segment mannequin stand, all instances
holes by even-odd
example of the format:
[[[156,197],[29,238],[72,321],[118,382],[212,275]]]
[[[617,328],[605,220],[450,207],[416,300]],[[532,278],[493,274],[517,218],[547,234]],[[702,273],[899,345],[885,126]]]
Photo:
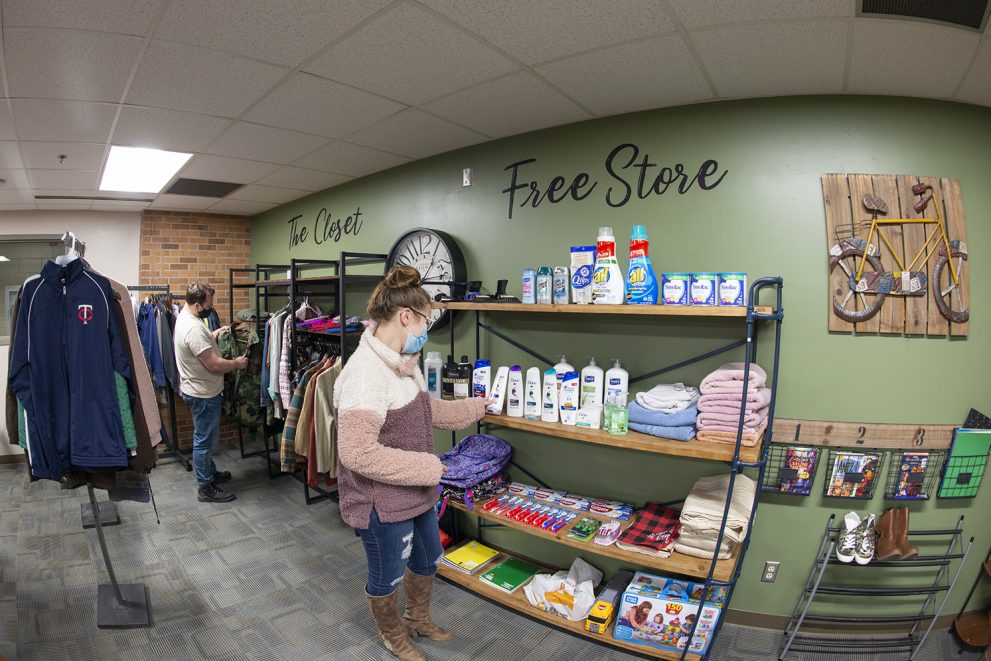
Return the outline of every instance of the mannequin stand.
[[[87,529],[96,527],[94,512],[94,507],[98,507],[100,522],[102,526],[106,526],[119,525],[121,522],[116,505],[113,501],[102,501],[95,505],[91,503],[80,503],[82,528]]]

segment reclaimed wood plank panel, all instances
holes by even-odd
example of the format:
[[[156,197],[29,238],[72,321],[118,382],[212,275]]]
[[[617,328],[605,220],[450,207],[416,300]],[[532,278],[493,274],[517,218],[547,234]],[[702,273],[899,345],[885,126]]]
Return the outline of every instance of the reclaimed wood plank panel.
[[[939,295],[939,284],[934,281],[935,267],[942,241],[936,224],[925,224],[925,237],[928,238],[933,231],[937,229],[937,235],[929,245],[930,256],[926,263],[921,264],[919,270],[925,270],[929,279],[929,285],[927,289],[927,335],[936,336],[946,336],[949,332],[949,322],[936,305],[934,297]],[[945,212],[941,202],[944,198],[940,179],[933,177],[920,177],[921,182],[931,186],[934,198],[925,212],[926,217],[937,218],[937,204],[941,205],[938,210],[938,214],[941,218]]]
[[[967,236],[962,195],[959,180],[955,179],[943,178],[942,183],[947,226],[950,241],[960,241],[962,246],[967,243]],[[968,309],[971,299],[969,289],[969,270],[966,259],[961,264],[959,279],[959,289],[951,293],[951,305],[953,310]],[[950,322],[950,336],[969,336],[969,322],[959,323]]]
[[[776,418],[773,425],[772,442],[776,444],[842,447],[864,447],[886,449],[942,450],[950,447],[954,430],[959,425],[933,424],[896,424],[865,422],[840,422]]]
[[[880,321],[880,334],[905,334],[905,302],[902,297],[888,296],[878,314]],[[882,242],[880,257],[881,263],[886,271],[893,272],[899,269],[895,256],[904,263],[903,231],[901,225],[891,225],[884,228],[895,255]],[[898,191],[895,175],[873,175],[874,193],[888,204],[889,212],[884,217],[893,218],[899,212]],[[861,210],[866,211],[861,204]]]
[[[838,295],[841,299],[849,289],[848,279],[840,268],[830,274],[828,268],[829,257],[828,250],[838,242],[836,229],[851,231],[852,227],[848,184],[845,174],[824,174],[821,179],[823,190],[826,223],[827,267],[828,286],[827,291],[827,315],[829,331],[851,333],[854,329],[854,324],[835,315],[832,308],[833,297]]]
[[[905,296],[905,333],[909,335],[925,335],[927,331],[928,315],[928,304],[926,296]],[[912,186],[919,182],[918,177],[899,174],[896,178],[899,193],[900,211],[898,218],[919,218],[924,216],[914,211],[913,205],[921,198],[912,192]],[[908,269],[909,263],[922,248],[926,239],[925,229],[928,225],[917,224],[903,225],[903,240],[906,259],[905,265]],[[894,277],[902,277],[899,272]]]
[[[868,214],[862,203],[862,199],[865,194],[874,193],[872,178],[870,174],[848,174],[849,195],[851,210],[851,220],[857,235],[866,239],[869,230],[861,227],[861,223]],[[880,311],[866,321],[855,323],[856,334],[877,334],[880,329]],[[856,297],[857,310],[864,310],[864,303],[871,304],[875,303],[876,295],[868,294],[863,294]],[[883,248],[883,244],[879,238],[871,241],[877,245],[879,249]],[[865,273],[873,270],[868,263],[865,267]]]

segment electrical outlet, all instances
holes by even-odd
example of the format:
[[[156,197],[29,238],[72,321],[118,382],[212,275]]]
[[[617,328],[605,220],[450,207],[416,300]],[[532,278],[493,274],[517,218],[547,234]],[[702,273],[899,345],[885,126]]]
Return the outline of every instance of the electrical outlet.
[[[463,168],[463,187],[468,187],[472,185],[472,168]]]
[[[767,582],[771,583],[775,582],[779,570],[780,562],[778,561],[766,561],[765,564],[761,580],[763,582]]]

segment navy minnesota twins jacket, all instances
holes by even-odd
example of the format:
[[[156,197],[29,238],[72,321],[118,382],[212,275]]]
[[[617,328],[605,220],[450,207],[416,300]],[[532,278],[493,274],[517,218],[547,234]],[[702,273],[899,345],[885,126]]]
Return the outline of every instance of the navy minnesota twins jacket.
[[[22,407],[26,432],[26,446],[31,472],[35,477],[58,480],[68,470],[127,468],[128,447],[134,448],[133,422],[130,405],[132,392],[131,367],[123,344],[124,338],[111,309],[113,290],[105,277],[86,271],[83,260],[77,259],[64,266],[48,261],[39,276],[24,285],[16,322],[8,381]]]

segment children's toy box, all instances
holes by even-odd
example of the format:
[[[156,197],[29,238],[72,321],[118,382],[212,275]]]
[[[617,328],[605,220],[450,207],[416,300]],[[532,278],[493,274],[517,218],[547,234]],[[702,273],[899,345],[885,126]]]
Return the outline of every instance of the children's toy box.
[[[689,653],[704,654],[707,650],[725,601],[726,591],[725,587],[712,587],[701,615],[698,608],[703,586],[695,583],[656,576],[642,572],[637,572],[620,600],[617,622],[614,632],[615,638],[626,642],[680,652],[689,642],[689,634],[695,619],[699,620],[689,648]]]

